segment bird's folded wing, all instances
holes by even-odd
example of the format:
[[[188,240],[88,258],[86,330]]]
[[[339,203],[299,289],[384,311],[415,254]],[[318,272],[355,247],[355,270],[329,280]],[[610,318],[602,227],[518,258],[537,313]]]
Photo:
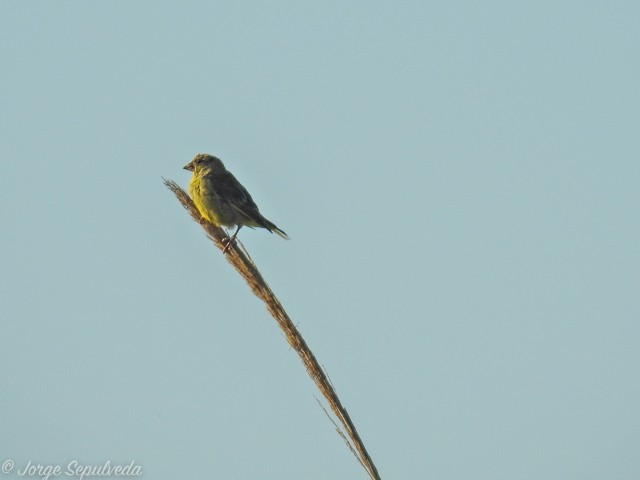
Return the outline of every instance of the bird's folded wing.
[[[248,192],[230,172],[223,172],[225,173],[213,174],[208,175],[210,181],[217,196],[223,201],[229,204],[244,216],[262,226],[263,224],[263,218],[251,196]]]

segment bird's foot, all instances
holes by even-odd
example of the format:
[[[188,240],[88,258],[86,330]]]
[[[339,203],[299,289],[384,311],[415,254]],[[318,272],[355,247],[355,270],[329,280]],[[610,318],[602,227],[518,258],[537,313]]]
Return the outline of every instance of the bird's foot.
[[[236,242],[236,239],[235,234],[234,236],[223,239],[222,242],[224,246],[223,251],[222,249],[223,254],[226,254]]]

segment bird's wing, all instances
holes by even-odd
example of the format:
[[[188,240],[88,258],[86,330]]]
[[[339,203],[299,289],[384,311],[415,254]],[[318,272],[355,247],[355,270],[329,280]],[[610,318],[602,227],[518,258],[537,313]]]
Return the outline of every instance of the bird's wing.
[[[230,172],[216,173],[211,172],[208,176],[213,186],[213,189],[220,199],[229,204],[248,219],[254,221],[260,226],[264,226],[264,220],[250,194],[245,188]]]

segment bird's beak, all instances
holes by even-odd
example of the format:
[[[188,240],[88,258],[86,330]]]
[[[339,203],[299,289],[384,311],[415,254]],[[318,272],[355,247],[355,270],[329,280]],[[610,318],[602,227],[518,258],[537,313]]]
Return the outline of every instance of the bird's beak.
[[[193,164],[191,161],[190,163],[184,166],[183,169],[190,171],[193,171],[194,169]]]

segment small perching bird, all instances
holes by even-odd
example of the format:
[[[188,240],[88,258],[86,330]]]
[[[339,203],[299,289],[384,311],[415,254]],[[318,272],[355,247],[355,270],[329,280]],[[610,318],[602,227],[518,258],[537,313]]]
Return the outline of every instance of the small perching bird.
[[[235,233],[228,239],[223,251],[226,252],[234,242],[241,227],[245,225],[252,228],[260,227],[276,233],[284,239],[288,239],[287,234],[263,216],[249,193],[227,169],[219,158],[208,154],[197,154],[191,162],[182,168],[194,172],[189,187],[190,194],[196,206],[203,217],[215,225],[228,227],[237,226]]]

